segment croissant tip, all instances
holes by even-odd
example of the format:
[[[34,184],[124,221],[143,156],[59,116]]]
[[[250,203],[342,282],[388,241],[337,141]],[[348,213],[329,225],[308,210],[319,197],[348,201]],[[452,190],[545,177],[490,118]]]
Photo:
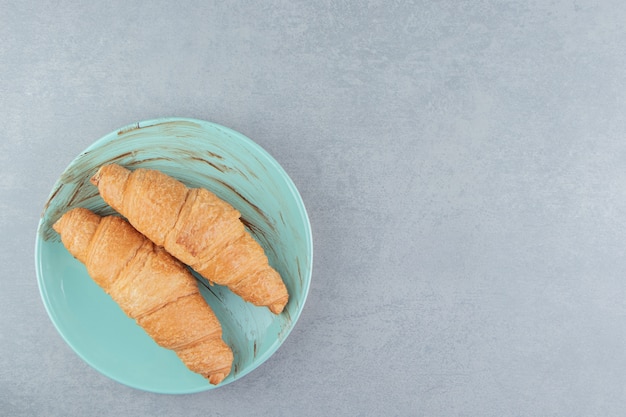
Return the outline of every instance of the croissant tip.
[[[60,234],[65,227],[65,226],[71,217],[78,215],[85,213],[92,213],[91,211],[85,208],[80,207],[76,207],[66,212],[58,219],[53,223],[52,227],[56,232]]]
[[[63,217],[62,217],[57,220],[57,221],[52,224],[52,229],[56,231],[56,232],[60,234],[61,230],[62,230],[61,223],[63,219]]]
[[[217,385],[223,381],[226,377],[226,374],[222,373],[217,373],[219,374],[214,374],[210,375],[207,377],[209,381],[212,385]]]
[[[97,187],[100,181],[102,167],[100,168],[99,168],[95,175],[94,175],[90,178],[90,182]]]
[[[272,313],[276,314],[280,314],[283,310],[285,306],[286,305],[281,303],[277,303],[269,306],[268,307]]]

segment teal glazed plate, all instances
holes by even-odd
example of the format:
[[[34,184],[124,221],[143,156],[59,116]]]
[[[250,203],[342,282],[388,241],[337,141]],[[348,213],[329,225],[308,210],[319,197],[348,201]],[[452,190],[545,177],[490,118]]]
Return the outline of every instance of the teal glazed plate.
[[[310,224],[303,202],[294,184],[278,163],[258,145],[243,135],[228,128],[205,121],[183,118],[167,118],[136,123],[112,132],[97,141],[74,159],[55,184],[46,203],[39,223],[35,251],[38,282],[43,302],[52,321],[63,338],[80,357],[99,372],[130,387],[158,393],[178,394],[199,392],[223,386],[243,377],[266,361],[284,342],[301,314],[310,285],[313,251]],[[115,162],[130,169],[143,168],[157,169],[184,182],[187,186],[207,188],[239,210],[243,223],[264,248],[270,263],[281,275],[289,291],[290,299],[283,313],[274,316],[266,307],[258,307],[245,302],[225,287],[203,285],[207,282],[198,277],[200,290],[222,324],[224,341],[233,349],[234,360],[230,375],[219,386],[214,386],[201,376],[188,370],[174,352],[160,347],[131,319],[127,317],[112,299],[91,280],[84,266],[67,251],[51,226],[65,212],[76,207],[85,207],[102,215],[115,214],[99,196],[97,188],[88,181],[101,165]]]

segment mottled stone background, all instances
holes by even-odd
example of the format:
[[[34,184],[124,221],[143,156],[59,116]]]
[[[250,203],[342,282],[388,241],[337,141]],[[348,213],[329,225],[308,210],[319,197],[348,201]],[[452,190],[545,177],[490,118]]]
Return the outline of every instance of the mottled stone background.
[[[184,1],[0,2],[0,416],[320,416],[343,415],[376,416],[623,416],[626,411],[626,4],[621,1],[264,1],[242,2]],[[309,298],[295,330],[272,358],[245,378],[215,391],[183,396],[158,395],[130,389],[95,372],[66,345],[47,316],[37,288],[33,251],[39,214],[57,177],[74,157],[99,137],[129,123],[162,116],[196,117],[226,125],[254,139],[281,163],[299,188],[308,210],[314,234],[314,270]]]

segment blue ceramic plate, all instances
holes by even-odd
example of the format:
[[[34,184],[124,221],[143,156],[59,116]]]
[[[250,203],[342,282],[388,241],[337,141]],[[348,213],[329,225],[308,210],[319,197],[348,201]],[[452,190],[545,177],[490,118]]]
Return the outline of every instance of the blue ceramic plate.
[[[96,187],[90,184],[89,179],[101,165],[114,162],[132,169],[141,167],[161,170],[192,187],[203,187],[212,191],[239,210],[248,229],[264,248],[271,264],[282,276],[291,297],[283,313],[274,316],[266,307],[257,307],[242,300],[224,287],[214,286],[209,289],[200,284],[200,289],[222,323],[224,340],[233,349],[234,361],[231,373],[218,387],[239,379],[266,361],[282,344],[294,326],[302,310],[309,288],[312,264],[312,239],[309,221],[301,197],[287,174],[271,156],[255,143],[241,134],[214,123],[192,119],[168,118],[137,123],[112,132],[91,145],[71,163],[56,183],[45,206],[39,225],[35,251],[38,282],[44,304],[52,321],[64,339],[79,356],[104,375],[131,387],[159,393],[192,393],[215,388],[202,377],[188,370],[173,352],[160,347],[101,290],[89,277],[84,266],[70,255],[50,226],[66,211],[75,207],[86,207],[102,215],[114,213],[99,196]]]

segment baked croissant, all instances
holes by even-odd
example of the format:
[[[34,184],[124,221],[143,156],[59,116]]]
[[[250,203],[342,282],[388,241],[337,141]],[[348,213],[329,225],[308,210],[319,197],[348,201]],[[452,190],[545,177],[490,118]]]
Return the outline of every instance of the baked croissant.
[[[139,231],[211,282],[226,286],[245,300],[259,306],[266,306],[275,314],[282,312],[289,298],[287,290],[278,272],[270,266],[263,249],[244,227],[237,210],[204,188],[188,188],[182,183],[157,170],[139,169],[131,171],[119,165],[111,164],[101,167],[91,180],[98,188],[101,196],[110,206],[125,217]]]
[[[52,227],[60,234],[63,243],[72,255],[86,265],[88,273],[97,284],[112,297],[127,315],[132,318],[162,347],[173,350],[189,369],[207,378],[211,384],[218,384],[230,373],[233,357],[232,351],[222,339],[222,328],[216,316],[199,292],[196,281],[186,267],[133,228],[127,221],[115,216],[101,217],[87,209],[77,208],[64,214]]]

